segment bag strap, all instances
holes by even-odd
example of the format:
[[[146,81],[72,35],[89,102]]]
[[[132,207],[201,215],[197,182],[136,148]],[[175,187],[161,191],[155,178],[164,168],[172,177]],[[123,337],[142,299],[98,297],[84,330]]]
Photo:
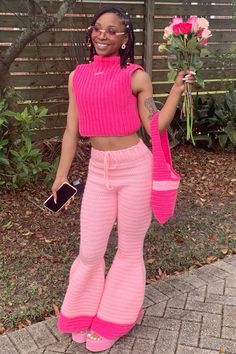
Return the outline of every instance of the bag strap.
[[[161,134],[160,134],[158,126],[158,122],[159,112],[156,112],[152,118],[150,125],[152,145],[153,159],[153,178],[162,180],[169,176],[169,166],[172,167],[172,162],[170,149],[167,129]]]

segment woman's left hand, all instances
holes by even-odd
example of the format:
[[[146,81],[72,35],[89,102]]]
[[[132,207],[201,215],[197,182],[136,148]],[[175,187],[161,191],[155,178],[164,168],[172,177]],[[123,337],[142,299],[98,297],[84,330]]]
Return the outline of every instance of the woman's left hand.
[[[195,78],[196,73],[192,71],[187,71],[188,70],[184,71],[180,71],[177,76],[176,78],[173,86],[181,93],[183,93],[185,89],[185,83],[189,83],[192,84],[196,81]]]

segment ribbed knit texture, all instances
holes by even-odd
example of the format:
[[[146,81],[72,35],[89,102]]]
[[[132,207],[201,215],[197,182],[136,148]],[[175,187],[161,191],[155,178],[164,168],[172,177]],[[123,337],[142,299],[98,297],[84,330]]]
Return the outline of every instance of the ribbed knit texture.
[[[79,132],[81,136],[120,136],[132,134],[140,128],[141,122],[137,107],[137,97],[132,94],[131,85],[131,76],[134,71],[138,69],[144,70],[141,66],[134,64],[130,64],[125,68],[120,67],[120,56],[104,57],[95,55],[93,62],[86,64],[80,64],[76,67],[73,79],[73,86],[77,104],[79,124]]]
[[[116,151],[100,151],[92,148],[88,176],[81,208],[81,222],[80,251],[71,268],[70,273],[69,285],[62,305],[58,323],[58,328],[63,332],[79,331],[90,323],[92,330],[108,338],[113,338],[126,333],[134,326],[143,303],[145,290],[146,276],[143,254],[143,244],[146,232],[150,224],[152,215],[151,204],[152,160],[152,154],[141,139],[139,143],[129,148]],[[111,230],[116,219],[118,220],[118,248],[114,259],[106,278],[104,280],[105,269],[104,256]]]
[[[153,117],[150,125],[151,131],[152,146],[153,160],[153,183],[151,199],[152,206],[153,212],[156,218],[160,224],[165,223],[174,213],[174,209],[175,207],[180,178],[179,174],[173,169],[172,164],[171,155],[168,138],[168,133],[166,129],[160,136],[158,125],[158,111]]]

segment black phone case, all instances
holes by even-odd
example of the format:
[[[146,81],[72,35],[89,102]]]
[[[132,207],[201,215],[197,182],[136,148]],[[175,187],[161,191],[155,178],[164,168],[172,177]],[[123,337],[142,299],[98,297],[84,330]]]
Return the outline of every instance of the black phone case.
[[[66,203],[69,199],[77,193],[77,189],[68,183],[66,182],[62,184],[57,191],[57,203],[54,202],[54,198],[52,194],[44,203],[44,206],[48,209],[53,212],[57,212],[62,209],[62,208]]]

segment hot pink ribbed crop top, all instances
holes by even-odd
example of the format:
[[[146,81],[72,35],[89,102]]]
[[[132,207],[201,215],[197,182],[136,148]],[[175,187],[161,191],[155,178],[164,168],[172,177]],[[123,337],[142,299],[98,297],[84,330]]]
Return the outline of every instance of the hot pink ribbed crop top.
[[[120,67],[120,56],[104,57],[95,55],[93,62],[86,64],[79,64],[75,70],[73,80],[73,87],[77,105],[79,120],[79,132],[81,136],[122,136],[131,134],[135,132],[140,128],[141,124],[137,106],[137,97],[132,94],[131,85],[131,74],[138,69],[144,70],[141,66],[134,64],[130,64],[125,68]]]

